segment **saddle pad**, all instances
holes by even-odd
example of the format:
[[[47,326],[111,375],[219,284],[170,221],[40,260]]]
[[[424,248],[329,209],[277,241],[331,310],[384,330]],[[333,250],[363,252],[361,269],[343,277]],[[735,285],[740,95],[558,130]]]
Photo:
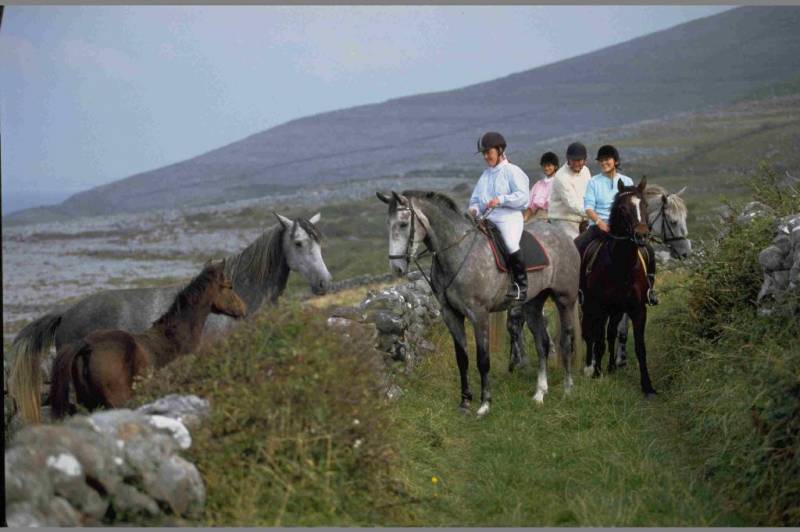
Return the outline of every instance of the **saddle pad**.
[[[546,250],[538,239],[531,233],[527,231],[523,231],[520,243],[526,268],[526,271],[536,271],[544,268],[550,264],[549,257]],[[500,272],[507,272],[506,251],[501,235],[495,225],[485,220],[484,234],[487,236],[495,261],[497,267]]]

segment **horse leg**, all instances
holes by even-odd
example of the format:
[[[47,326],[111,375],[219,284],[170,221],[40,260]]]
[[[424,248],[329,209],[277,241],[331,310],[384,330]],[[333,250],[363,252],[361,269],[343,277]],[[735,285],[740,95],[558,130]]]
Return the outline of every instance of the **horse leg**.
[[[575,334],[573,321],[575,302],[574,298],[563,296],[557,296],[555,299],[556,306],[559,314],[560,330],[559,337],[559,348],[561,352],[561,358],[565,373],[564,380],[565,393],[569,393],[573,385],[572,370],[572,358],[574,351],[574,338]]]
[[[593,370],[592,377],[599,377],[601,374],[601,370],[602,358],[605,351],[605,334],[604,327],[608,317],[607,313],[601,312],[596,315],[592,325],[593,351]]]
[[[453,339],[456,360],[460,375],[461,387],[461,400],[460,407],[463,411],[467,412],[473,397],[469,387],[468,372],[469,361],[466,346],[466,336],[464,316],[447,305],[442,305],[442,315],[446,325]]]
[[[547,294],[540,294],[524,305],[525,317],[529,328],[533,334],[538,354],[539,362],[537,381],[537,389],[532,399],[539,404],[543,403],[544,395],[548,392],[547,371],[547,358],[550,347],[546,328],[546,324],[542,310]]]
[[[524,320],[524,314],[521,306],[515,305],[508,310],[506,322],[510,340],[509,365],[508,369],[510,373],[517,367],[523,367],[527,366],[528,362],[524,347],[524,334],[523,330]]]
[[[618,327],[617,335],[616,358],[616,365],[620,368],[627,366],[627,355],[626,348],[629,323],[629,318],[627,314],[623,314],[622,318]]]
[[[608,370],[609,373],[613,373],[617,368],[616,359],[614,355],[615,349],[615,344],[619,323],[623,314],[621,313],[613,313],[609,319],[606,331],[609,355]]]
[[[489,312],[476,312],[473,321],[473,326],[477,351],[477,363],[481,381],[481,404],[477,412],[477,416],[483,416],[489,413],[490,408],[491,396],[489,374],[490,369],[489,342]]]
[[[636,354],[640,370],[640,377],[642,390],[646,397],[649,397],[656,394],[656,392],[652,385],[647,367],[646,358],[645,335],[645,329],[647,313],[647,308],[643,306],[631,314],[631,319],[633,323],[633,328]]]
[[[586,352],[584,371],[584,375],[588,377],[594,373],[593,362],[593,358],[594,340],[592,335],[593,333],[593,320],[595,319],[594,312],[585,306],[582,306],[581,327],[581,333],[585,344]]]

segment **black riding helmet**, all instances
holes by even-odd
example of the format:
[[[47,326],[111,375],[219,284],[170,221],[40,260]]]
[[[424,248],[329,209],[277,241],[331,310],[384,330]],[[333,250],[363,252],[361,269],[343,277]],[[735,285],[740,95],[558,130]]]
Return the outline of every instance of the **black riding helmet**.
[[[604,145],[599,148],[596,159],[598,161],[602,159],[609,158],[614,158],[615,163],[619,164],[620,158],[618,151],[614,146],[610,145]]]
[[[501,153],[506,149],[507,145],[503,136],[499,133],[490,131],[483,134],[477,143],[478,151],[475,153],[483,153],[492,148],[500,148]]]
[[[568,146],[566,156],[568,160],[585,160],[587,157],[587,152],[586,148],[582,143],[578,142],[574,142]]]
[[[544,166],[546,164],[551,164],[557,168],[559,165],[559,160],[556,154],[552,152],[548,151],[541,156],[540,162],[540,166]]]

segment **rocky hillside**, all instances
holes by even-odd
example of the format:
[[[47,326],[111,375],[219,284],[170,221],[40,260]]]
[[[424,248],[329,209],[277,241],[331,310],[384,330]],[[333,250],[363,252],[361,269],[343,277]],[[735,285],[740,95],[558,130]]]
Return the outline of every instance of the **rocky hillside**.
[[[136,175],[73,196],[59,206],[45,211],[24,211],[5,221],[131,211],[260,196],[298,186],[445,169],[452,173],[462,168],[473,173],[478,164],[471,149],[481,131],[490,128],[502,129],[512,141],[512,152],[547,138],[580,133],[729,103],[774,86],[784,86],[796,78],[800,65],[800,7],[744,7],[694,21],[587,54],[492,81],[450,91],[413,96],[301,118],[273,128],[183,162]]]

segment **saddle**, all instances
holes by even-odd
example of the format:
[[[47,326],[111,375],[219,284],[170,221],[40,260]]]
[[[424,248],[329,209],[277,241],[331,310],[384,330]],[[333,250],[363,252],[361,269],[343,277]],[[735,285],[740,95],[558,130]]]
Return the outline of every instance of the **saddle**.
[[[523,230],[520,244],[523,254],[526,271],[535,271],[540,270],[548,266],[550,262],[547,252],[539,240],[530,232]],[[495,261],[498,271],[503,272],[508,272],[507,261],[508,252],[501,234],[498,228],[494,223],[487,219],[482,221],[478,226],[481,231],[488,239]]]
[[[588,275],[592,270],[593,265],[600,251],[607,241],[607,238],[596,238],[589,243],[585,249],[582,256],[582,262],[585,266],[582,273]],[[649,258],[647,248],[641,246],[636,250],[645,274],[647,271],[647,263]]]

